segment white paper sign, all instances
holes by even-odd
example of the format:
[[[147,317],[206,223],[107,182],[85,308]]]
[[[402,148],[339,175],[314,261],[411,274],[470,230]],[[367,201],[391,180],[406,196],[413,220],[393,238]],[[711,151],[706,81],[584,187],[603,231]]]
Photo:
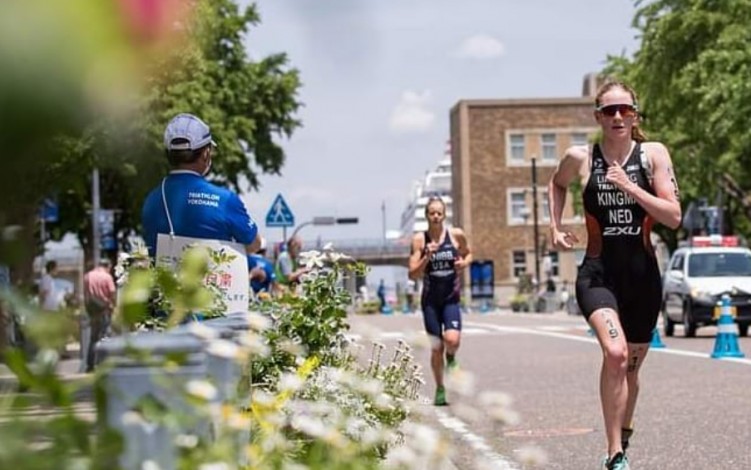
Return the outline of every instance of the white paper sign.
[[[158,234],[156,250],[156,261],[157,265],[169,267],[171,269],[176,269],[183,254],[187,249],[197,246],[204,246],[216,251],[230,255],[232,261],[216,266],[209,266],[209,275],[206,280],[207,284],[217,286],[224,295],[223,300],[227,307],[226,314],[239,312],[248,313],[249,295],[249,276],[246,252],[243,244],[225,241],[176,236],[171,236],[167,234]]]

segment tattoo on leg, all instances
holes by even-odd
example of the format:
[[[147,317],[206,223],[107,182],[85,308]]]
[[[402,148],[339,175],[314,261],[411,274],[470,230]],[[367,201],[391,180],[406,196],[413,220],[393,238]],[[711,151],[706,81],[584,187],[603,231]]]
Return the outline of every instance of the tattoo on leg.
[[[629,363],[627,367],[627,372],[631,373],[635,371],[637,369],[638,361],[638,355],[634,354],[634,355],[630,357]]]
[[[630,350],[629,363],[627,367],[627,372],[634,372],[637,370],[640,356],[646,353],[647,348],[643,346],[638,346]]]
[[[612,319],[613,318],[607,317],[605,321],[608,328],[608,333],[611,338],[612,339],[616,339],[618,336],[618,331]]]

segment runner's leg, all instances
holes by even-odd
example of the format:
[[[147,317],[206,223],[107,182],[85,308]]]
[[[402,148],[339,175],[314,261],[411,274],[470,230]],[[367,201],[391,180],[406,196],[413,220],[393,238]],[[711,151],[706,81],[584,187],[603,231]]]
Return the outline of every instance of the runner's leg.
[[[603,355],[603,359],[600,378],[600,395],[608,445],[608,455],[612,456],[621,450],[621,428],[624,422],[624,418],[628,396],[628,387],[626,379],[626,375],[628,360],[628,349],[625,336],[616,312],[609,308],[595,310],[589,318],[589,322],[595,333],[601,347]]]

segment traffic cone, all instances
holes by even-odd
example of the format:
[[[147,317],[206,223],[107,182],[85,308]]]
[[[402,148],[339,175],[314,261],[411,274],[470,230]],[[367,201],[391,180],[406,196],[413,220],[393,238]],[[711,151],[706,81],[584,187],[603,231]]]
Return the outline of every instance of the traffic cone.
[[[480,313],[486,313],[490,310],[489,307],[489,302],[485,301],[482,301],[481,304],[480,309]]]
[[[393,309],[387,302],[381,309],[381,313],[385,315],[388,315],[393,314]]]
[[[665,348],[666,346],[662,341],[659,332],[660,331],[656,328],[653,329],[652,339],[650,344],[650,348]]]
[[[713,353],[711,355],[712,358],[724,358],[728,357],[741,358],[745,355],[740,351],[738,343],[738,330],[731,313],[730,298],[727,294],[724,294],[720,303],[720,315],[717,324],[717,331],[716,340]]]

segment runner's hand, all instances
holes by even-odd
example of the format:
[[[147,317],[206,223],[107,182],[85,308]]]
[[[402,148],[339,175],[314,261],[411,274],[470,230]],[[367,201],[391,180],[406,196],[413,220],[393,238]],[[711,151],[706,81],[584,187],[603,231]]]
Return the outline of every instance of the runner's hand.
[[[425,247],[425,255],[430,256],[436,252],[439,246],[438,243],[434,242],[429,242]]]
[[[618,163],[614,163],[608,167],[606,176],[606,180],[625,192],[627,192],[628,187],[632,185],[633,183],[629,178],[622,166],[621,167]]]
[[[454,264],[456,272],[462,272],[466,267],[468,263],[466,261],[463,257],[459,257],[455,258],[455,264]]]
[[[567,231],[560,231],[556,229],[551,229],[551,240],[552,244],[555,249],[561,249],[568,250],[573,248],[574,244],[580,242],[574,233]]]

